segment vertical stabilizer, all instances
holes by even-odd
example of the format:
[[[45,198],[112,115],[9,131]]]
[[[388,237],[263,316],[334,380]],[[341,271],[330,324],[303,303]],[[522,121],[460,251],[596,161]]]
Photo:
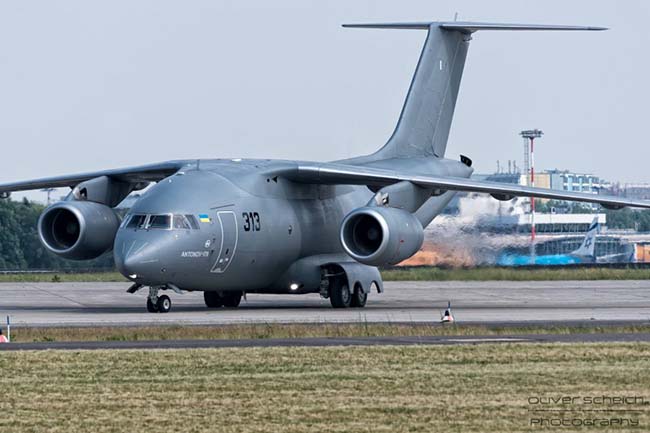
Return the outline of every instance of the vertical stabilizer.
[[[598,216],[596,216],[591,224],[583,241],[580,247],[575,251],[571,254],[578,256],[591,257],[595,257],[595,252],[596,236],[597,236],[599,227]]]
[[[428,34],[397,125],[391,137],[383,148],[374,155],[379,159],[419,157],[440,157],[444,156],[471,35],[459,31],[443,29],[439,22],[430,24],[394,25],[388,25],[381,28],[404,28],[427,29]]]
[[[604,28],[575,26],[486,23],[465,22],[426,22],[418,23],[348,24],[343,27],[391,29],[416,29],[429,31],[397,125],[390,139],[381,149],[372,155],[360,158],[356,162],[396,158],[431,157],[443,158],[445,152],[459,90],[467,53],[472,33],[481,30],[604,30]]]

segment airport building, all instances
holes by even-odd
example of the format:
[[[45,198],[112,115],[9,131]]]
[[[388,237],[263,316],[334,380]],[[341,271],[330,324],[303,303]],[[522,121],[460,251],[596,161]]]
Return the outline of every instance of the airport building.
[[[535,187],[544,188],[556,190],[597,194],[602,190],[611,186],[596,176],[591,174],[577,173],[566,170],[553,169],[535,173]],[[519,172],[498,172],[491,174],[476,174],[472,176],[473,179],[520,185],[525,186],[529,185],[529,175]],[[650,198],[650,185],[646,185],[648,195]],[[636,191],[631,186],[629,192]]]
[[[536,186],[559,190],[574,192],[580,192],[593,194],[597,194],[608,185],[598,177],[591,174],[574,173],[567,170],[562,171],[556,169],[545,171],[536,176]],[[537,181],[539,176],[540,182]]]

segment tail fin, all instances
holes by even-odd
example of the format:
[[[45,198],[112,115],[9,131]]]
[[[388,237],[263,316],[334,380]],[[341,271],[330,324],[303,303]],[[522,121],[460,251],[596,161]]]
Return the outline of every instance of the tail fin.
[[[472,33],[479,30],[606,30],[598,27],[482,23],[460,22],[427,22],[423,23],[351,24],[343,26],[355,28],[406,29],[428,30],[428,34],[398,122],[393,134],[384,147],[370,157],[372,159],[380,159],[429,156],[440,158],[444,156],[468,48]]]
[[[578,256],[593,257],[595,256],[595,252],[596,236],[598,232],[599,227],[598,216],[596,216],[591,224],[581,245],[577,250],[571,253]]]

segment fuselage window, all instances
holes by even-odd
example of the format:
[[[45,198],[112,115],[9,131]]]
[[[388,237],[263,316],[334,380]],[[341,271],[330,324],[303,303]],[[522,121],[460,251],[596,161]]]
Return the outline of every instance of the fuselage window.
[[[152,215],[149,220],[148,227],[150,229],[170,229],[172,220],[171,215]]]

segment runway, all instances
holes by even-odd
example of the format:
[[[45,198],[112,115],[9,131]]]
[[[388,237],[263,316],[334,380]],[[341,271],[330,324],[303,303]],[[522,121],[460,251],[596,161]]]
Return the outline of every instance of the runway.
[[[209,310],[204,306],[202,293],[170,294],[174,305],[169,314],[152,314],[145,311],[146,290],[133,295],[127,294],[128,283],[0,283],[0,321],[9,314],[15,326],[132,326],[157,324],[214,325],[247,323],[396,322],[430,322],[439,320],[442,311],[450,300],[456,321],[460,323],[487,324],[502,323],[506,324],[539,322],[550,323],[650,322],[650,281],[574,281],[528,282],[496,281],[484,282],[386,282],[384,294],[371,294],[365,309],[332,309],[328,301],[316,295],[249,295],[240,308]]]

